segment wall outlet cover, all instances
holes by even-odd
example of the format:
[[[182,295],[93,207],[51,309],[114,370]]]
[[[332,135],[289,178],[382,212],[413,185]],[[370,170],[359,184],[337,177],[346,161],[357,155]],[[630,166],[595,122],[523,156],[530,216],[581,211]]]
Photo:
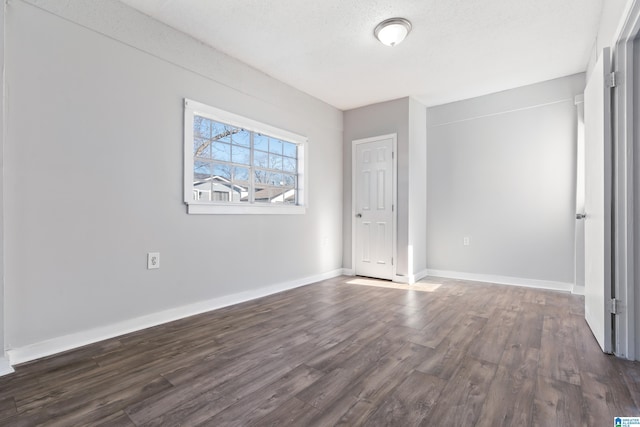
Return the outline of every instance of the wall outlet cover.
[[[147,269],[158,269],[160,266],[160,256],[159,252],[149,252],[147,258]]]

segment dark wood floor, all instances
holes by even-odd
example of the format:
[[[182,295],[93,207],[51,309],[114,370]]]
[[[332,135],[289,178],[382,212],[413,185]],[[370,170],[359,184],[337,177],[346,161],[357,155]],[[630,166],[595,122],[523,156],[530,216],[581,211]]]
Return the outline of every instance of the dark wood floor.
[[[93,425],[120,426],[144,425],[279,426],[385,425],[390,426],[611,426],[614,416],[640,416],[640,365],[602,354],[583,319],[583,298],[564,293],[448,280],[433,280],[410,287],[378,287],[373,280],[341,277],[110,340],[16,367],[16,373],[0,378],[0,425],[20,426]]]

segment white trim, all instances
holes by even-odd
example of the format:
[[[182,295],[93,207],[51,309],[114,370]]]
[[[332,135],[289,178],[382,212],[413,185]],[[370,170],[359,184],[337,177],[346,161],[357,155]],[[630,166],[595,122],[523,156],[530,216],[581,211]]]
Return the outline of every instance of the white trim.
[[[559,291],[568,292],[572,292],[574,284],[570,283],[560,282],[504,276],[480,274],[436,270],[428,269],[428,276],[482,282],[505,285],[509,285]]]
[[[15,365],[101,341],[187,317],[248,301],[342,275],[342,269],[337,269],[325,273],[300,279],[237,293],[179,307],[119,322],[113,324],[59,337],[13,349],[7,351],[11,364]]]
[[[342,268],[342,275],[349,276],[355,276],[355,272],[354,269],[346,268]]]
[[[253,204],[238,205],[234,204],[226,204],[226,205],[206,203],[190,202],[187,206],[189,214],[306,214],[306,207],[298,205],[275,205]]]
[[[9,362],[9,360],[3,357],[0,357],[0,377],[6,375],[10,374],[14,372],[13,368]]]
[[[403,283],[411,285],[428,276],[429,270],[425,269],[415,274],[411,274],[407,276],[395,275],[393,281],[399,283]]]
[[[393,192],[392,197],[393,208],[392,219],[392,256],[393,260],[392,271],[392,277],[383,279],[390,279],[395,281],[398,260],[397,253],[397,214],[398,210],[397,195],[397,134],[393,133],[384,135],[354,140],[352,142],[352,158],[351,181],[352,185],[351,204],[351,249],[352,254],[351,267],[356,276],[356,222],[355,218],[356,214],[356,177],[357,165],[356,146],[359,144],[373,142],[388,139],[392,139],[392,148],[393,154],[392,169],[392,188]]]
[[[632,0],[627,3],[625,11],[616,35],[616,44],[612,51],[613,59],[613,68],[620,82],[615,89],[615,96],[613,122],[615,154],[614,179],[615,184],[614,191],[614,249],[615,256],[614,273],[615,296],[627,308],[615,317],[616,344],[615,355],[636,360],[640,355],[636,354],[636,331],[639,314],[635,303],[636,281],[634,241],[636,230],[634,206],[635,202],[634,173],[634,152],[637,143],[640,139],[634,118],[635,114],[634,108],[635,86],[640,82],[637,78],[638,72],[635,68],[634,41],[640,33],[640,1]]]
[[[585,294],[585,287],[583,286],[579,286],[574,284],[571,292],[572,294],[577,295],[584,296]]]

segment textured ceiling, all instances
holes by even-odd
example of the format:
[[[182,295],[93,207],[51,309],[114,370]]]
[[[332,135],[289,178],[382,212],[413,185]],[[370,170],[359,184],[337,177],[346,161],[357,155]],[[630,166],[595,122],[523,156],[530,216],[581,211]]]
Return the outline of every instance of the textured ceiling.
[[[173,27],[294,87],[343,110],[410,95],[427,105],[435,105],[494,92],[585,71],[596,38],[603,0],[308,0],[120,0],[125,3]],[[396,16],[407,18],[413,23],[413,30],[403,43],[393,48],[382,45],[373,37],[373,30],[379,21]]]

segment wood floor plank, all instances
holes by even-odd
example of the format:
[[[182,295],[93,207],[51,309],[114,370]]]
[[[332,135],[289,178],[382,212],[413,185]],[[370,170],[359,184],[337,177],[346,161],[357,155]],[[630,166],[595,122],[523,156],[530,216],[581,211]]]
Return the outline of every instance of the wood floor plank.
[[[465,426],[475,424],[480,416],[489,390],[497,369],[497,365],[487,362],[474,359],[470,357],[466,357],[460,362],[460,366],[453,377],[448,381],[442,391],[442,396],[437,402],[430,414],[431,420],[437,420],[440,425]]]
[[[507,341],[512,332],[517,314],[516,312],[508,310],[498,310],[494,315],[489,318],[468,348],[468,354],[472,357],[496,364],[499,362],[502,356],[502,351],[505,347]]]
[[[623,379],[637,408],[640,408],[640,363],[626,360],[614,359],[613,362],[616,366],[618,375]]]
[[[391,352],[379,360],[377,364],[368,375],[362,377],[349,388],[348,394],[365,401],[376,405],[384,399],[406,376],[407,372],[410,372],[422,362],[426,358],[436,351],[430,348],[418,345],[411,342],[407,342],[397,351]]]
[[[300,366],[287,373],[281,378],[246,396],[235,403],[226,409],[205,421],[206,424],[231,426],[236,425],[246,425],[266,416],[284,402],[313,383],[325,374],[314,369],[304,365]]]
[[[544,316],[538,309],[537,305],[522,303],[523,309],[517,313],[512,332],[507,340],[506,345],[517,344],[527,348],[535,348],[539,349],[541,345],[543,328]]]
[[[577,349],[574,344],[571,323],[572,322],[568,315],[562,316],[545,316],[543,323],[543,331],[541,347],[539,376],[540,375],[566,382],[576,385],[580,385],[580,370],[578,364],[579,357]]]
[[[265,416],[247,425],[251,427],[270,427],[293,426],[310,426],[312,418],[320,416],[320,412],[313,407],[294,397],[285,402],[276,409]]]
[[[366,374],[360,376],[353,384],[343,391],[341,398],[332,400],[318,416],[313,417],[310,421],[310,425],[321,426],[331,425],[348,426],[366,425],[366,421],[382,402],[399,384],[405,380],[407,371],[412,367],[418,365],[426,354],[435,350],[408,342],[396,351],[392,351],[379,359],[375,367]]]
[[[93,424],[94,427],[135,427],[135,425],[123,410],[104,417],[100,419],[95,421]]]
[[[236,361],[232,360],[206,375],[202,375],[190,381],[185,381],[176,386],[175,390],[159,393],[126,408],[126,412],[136,424],[161,425],[170,421],[182,418],[200,422],[209,418],[236,402],[244,394],[248,394],[266,384],[271,380],[283,375],[292,368],[288,361],[278,354],[269,358],[255,358]],[[292,354],[304,354],[311,347],[307,342],[291,349]]]
[[[586,415],[583,409],[584,405],[580,387],[576,385],[546,377],[538,376],[536,384],[536,388],[532,421],[532,425],[537,427],[556,426],[590,426],[586,422]]]
[[[418,371],[413,371],[406,378],[365,422],[366,426],[389,426],[393,425],[404,426],[418,426],[429,415],[433,408],[435,403],[444,391],[446,383],[444,380]]]
[[[350,406],[348,410],[343,413],[343,415],[333,425],[343,427],[353,427],[366,425],[367,420],[371,415],[371,414],[377,410],[378,406],[368,401],[360,400],[356,399],[354,404]],[[343,412],[344,411],[337,411],[337,413]],[[323,425],[322,423],[317,425]]]
[[[487,319],[475,316],[466,316],[462,322],[457,323],[447,338],[435,349],[436,351],[430,354],[424,360],[416,369],[424,373],[430,374],[446,380],[450,379],[459,368],[462,361],[466,356],[468,348],[478,332],[485,326]],[[498,348],[497,351],[502,352],[502,348]]]
[[[538,349],[524,348],[519,345],[513,345],[505,350],[489,389],[478,420],[476,426],[480,427],[505,426],[524,426],[531,425],[537,373],[539,353]]]
[[[587,425],[605,425],[613,420],[614,417],[623,416],[634,416],[638,415],[638,409],[631,395],[626,392],[626,385],[622,377],[617,372],[612,372],[611,377],[605,379],[600,376],[584,372],[581,376],[582,393],[586,415],[586,419]]]
[[[640,364],[602,354],[583,318],[583,297],[558,292],[431,277],[411,286],[363,278],[339,277],[143,330],[17,366],[16,373],[0,378],[0,425],[16,426],[97,425],[112,426],[231,425],[272,426],[467,425],[490,426],[609,425],[611,416],[640,414]]]
[[[7,397],[0,400],[0,423],[4,419],[8,418],[13,415],[17,414],[17,408],[13,397]]]

